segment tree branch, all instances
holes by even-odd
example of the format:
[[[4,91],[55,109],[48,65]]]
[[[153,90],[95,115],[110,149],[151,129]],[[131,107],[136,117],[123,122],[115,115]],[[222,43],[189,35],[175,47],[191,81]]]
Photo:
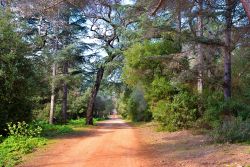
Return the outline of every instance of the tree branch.
[[[164,0],[159,0],[159,1],[156,7],[151,14],[153,17],[156,13],[160,8],[163,4]]]

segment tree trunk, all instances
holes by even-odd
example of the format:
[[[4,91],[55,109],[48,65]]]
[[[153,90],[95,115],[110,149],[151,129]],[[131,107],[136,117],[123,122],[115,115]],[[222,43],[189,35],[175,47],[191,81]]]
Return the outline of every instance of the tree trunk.
[[[88,104],[87,112],[86,125],[93,125],[93,115],[94,103],[98,92],[100,87],[101,82],[103,77],[104,71],[104,67],[100,67],[97,72],[97,74],[96,78],[95,83],[92,89],[90,98]]]
[[[248,18],[250,22],[250,0],[241,0],[241,2],[246,13],[248,17]]]
[[[204,79],[204,61],[203,52],[203,48],[201,43],[198,43],[197,46],[198,63],[198,77],[197,86],[197,90],[199,94],[202,94],[203,90],[204,82],[203,77]],[[198,37],[202,37],[203,35],[203,15],[202,17],[203,9],[203,0],[199,0],[199,11],[197,21],[198,22],[197,35]]]
[[[181,8],[181,1],[180,0],[178,1],[177,16],[177,30],[180,34],[178,35],[181,35],[181,30],[182,32],[181,27],[182,23]]]
[[[56,69],[56,65],[57,64],[53,63],[52,68],[52,76],[51,91],[51,101],[50,112],[49,123],[52,124],[53,124],[54,112],[55,108],[54,110],[55,106],[55,83]]]
[[[182,28],[181,30],[182,26],[181,28],[182,23],[181,8],[181,4],[180,0],[178,2],[177,11],[176,18],[176,22],[177,28],[176,26],[178,40],[180,48],[182,49],[181,38],[182,34],[181,36]]]
[[[225,38],[225,45],[223,49],[224,55],[224,85],[223,83],[224,91],[224,99],[227,100],[231,98],[231,38],[232,18],[233,4],[232,0],[228,0],[226,1],[227,7],[225,15],[226,21]]]
[[[68,101],[67,100],[68,92],[68,88],[67,81],[64,80],[63,83],[63,91],[62,106],[62,120],[64,124],[66,123],[67,119],[67,105]],[[67,76],[68,74],[68,62],[65,62],[63,68],[63,72],[64,76]]]

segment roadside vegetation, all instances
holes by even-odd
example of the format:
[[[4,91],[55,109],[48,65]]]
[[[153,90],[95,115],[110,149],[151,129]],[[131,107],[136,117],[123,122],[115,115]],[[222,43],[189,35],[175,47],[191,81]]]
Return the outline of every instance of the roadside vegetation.
[[[85,125],[86,119],[78,119],[76,120],[71,120],[65,125],[52,125],[45,122],[39,121],[28,124],[24,122],[19,122],[15,124],[9,123],[6,130],[8,134],[8,137],[1,136],[0,141],[0,166],[9,167],[14,166],[22,161],[23,156],[34,151],[35,150],[47,144],[50,139],[53,139],[58,137],[62,137],[66,135],[74,134],[75,131],[80,128],[88,128]],[[95,125],[99,121],[105,120],[102,118],[95,118],[94,121]]]

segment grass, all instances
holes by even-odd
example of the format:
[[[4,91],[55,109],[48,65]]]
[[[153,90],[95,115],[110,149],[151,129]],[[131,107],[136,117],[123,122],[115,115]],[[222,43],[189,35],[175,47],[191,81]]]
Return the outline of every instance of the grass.
[[[21,162],[23,157],[27,154],[33,152],[35,149],[45,145],[52,139],[58,137],[73,133],[77,131],[76,129],[78,128],[86,127],[85,122],[86,124],[86,119],[82,118],[84,119],[71,120],[65,125],[51,125],[43,121],[38,122],[34,122],[30,125],[33,127],[41,127],[42,129],[40,136],[36,137],[26,136],[13,136],[13,135],[6,138],[4,139],[0,134],[0,167],[12,167]],[[99,121],[101,121],[105,119],[95,118],[94,120],[94,124],[95,124]]]
[[[80,119],[72,120],[69,120],[68,125],[69,126],[73,128],[84,127],[86,123],[86,119],[84,118]]]
[[[26,154],[33,152],[35,148],[40,147],[46,144],[47,143],[47,139],[40,137],[17,137],[11,136],[7,138],[0,144],[0,166],[5,167],[11,167],[15,165],[20,162],[21,162],[22,157]]]
[[[45,123],[40,123],[39,126],[43,129],[41,133],[41,136],[48,138],[52,138],[57,136],[61,136],[67,134],[72,133],[74,132],[73,128],[68,125],[53,125]]]

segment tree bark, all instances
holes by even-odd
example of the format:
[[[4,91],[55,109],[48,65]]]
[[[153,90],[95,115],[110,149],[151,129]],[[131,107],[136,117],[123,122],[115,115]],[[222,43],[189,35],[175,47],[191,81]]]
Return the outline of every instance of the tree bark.
[[[68,94],[68,88],[67,81],[64,80],[63,83],[63,91],[62,106],[62,120],[64,124],[66,123],[67,119],[67,112],[68,100],[67,102],[68,98],[67,100]],[[63,68],[63,72],[64,76],[67,76],[68,74],[68,62],[65,62]]]
[[[52,76],[51,91],[51,103],[50,110],[49,123],[51,124],[55,123],[53,121],[54,116],[55,100],[55,83],[56,69],[56,65],[57,64],[53,63],[52,68]]]
[[[93,115],[94,107],[94,103],[96,99],[97,94],[99,90],[101,82],[103,77],[104,71],[104,67],[100,67],[97,72],[95,83],[92,89],[90,98],[88,103],[87,114],[86,121],[86,125],[93,125]]]
[[[232,25],[232,20],[233,4],[232,0],[227,0],[226,3],[227,7],[225,15],[226,22],[225,37],[225,45],[223,49],[224,55],[224,82],[223,86],[224,90],[224,99],[227,100],[231,98],[231,46],[232,38],[231,40],[232,31],[231,33]]]
[[[248,18],[250,22],[250,0],[241,0],[241,2],[246,13],[248,17]]]
[[[197,90],[199,94],[202,94],[203,90],[204,82],[203,77],[204,79],[204,63],[203,48],[201,43],[198,43],[197,46],[198,63],[198,77],[197,86]],[[203,35],[203,18],[202,14],[203,10],[203,0],[199,0],[198,4],[199,6],[199,11],[197,21],[198,22],[197,35],[198,37],[202,37]]]
[[[180,0],[178,1],[177,14],[177,30],[180,34],[179,35],[181,36],[181,30],[182,32],[181,27],[182,23],[181,8],[181,1]],[[180,40],[180,37],[179,38]]]

